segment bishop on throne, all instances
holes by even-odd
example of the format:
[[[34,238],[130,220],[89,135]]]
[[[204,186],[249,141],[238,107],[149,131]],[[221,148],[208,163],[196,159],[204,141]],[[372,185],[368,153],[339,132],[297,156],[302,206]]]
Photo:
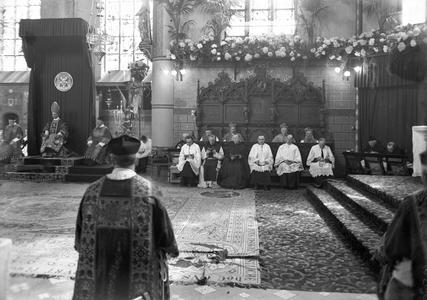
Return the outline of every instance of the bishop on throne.
[[[42,140],[42,144],[40,150],[42,157],[68,157],[72,156],[76,154],[66,146],[66,143],[69,135],[69,131],[68,126],[64,121],[59,118],[59,114],[60,108],[57,102],[53,102],[51,108],[52,116],[52,120],[47,123],[44,127],[41,134]]]

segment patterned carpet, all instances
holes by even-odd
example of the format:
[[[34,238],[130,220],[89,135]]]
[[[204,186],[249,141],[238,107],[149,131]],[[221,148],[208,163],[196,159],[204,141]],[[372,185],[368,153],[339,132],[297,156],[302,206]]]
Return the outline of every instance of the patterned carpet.
[[[256,192],[255,197],[260,244],[261,270],[261,287],[292,290],[313,291],[371,293],[375,291],[375,281],[371,273],[344,243],[306,200],[305,190],[292,191],[273,189],[268,192]],[[6,181],[0,181],[0,236],[11,236],[15,240],[12,256],[12,272],[16,274],[38,275],[47,273],[51,276],[70,276],[70,271],[75,270],[76,253],[72,247],[74,240],[74,224],[79,202],[87,184],[65,183],[45,183]],[[164,203],[172,220],[176,217],[188,199],[195,194],[212,193],[212,189],[183,188],[179,186],[161,183]],[[190,264],[197,269],[206,265],[211,270],[240,265],[239,260],[223,261],[218,265],[211,264],[212,257],[205,259],[196,259],[191,254],[177,264],[187,269]],[[219,200],[217,206],[229,201],[230,192],[220,189],[215,197],[205,198]],[[255,194],[250,190],[242,190],[243,195]],[[196,247],[190,243],[183,243],[181,247]],[[217,244],[218,248],[227,248],[224,244]],[[195,245],[202,248],[207,245]],[[216,259],[221,260],[217,255]]]
[[[257,218],[260,237],[261,269],[261,278],[262,286],[266,288],[291,290],[337,292],[358,293],[374,293],[376,289],[375,279],[367,267],[345,244],[339,233],[334,230],[330,221],[325,221],[308,201],[305,195],[305,190],[300,189],[296,191],[280,190],[274,190],[267,192],[256,192],[256,200]]]

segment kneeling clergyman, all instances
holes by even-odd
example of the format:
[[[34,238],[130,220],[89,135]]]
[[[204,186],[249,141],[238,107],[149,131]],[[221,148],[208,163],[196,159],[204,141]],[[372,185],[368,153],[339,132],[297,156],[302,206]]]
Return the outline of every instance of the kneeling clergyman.
[[[277,173],[280,177],[280,185],[287,189],[298,189],[299,186],[300,176],[299,172],[303,170],[303,166],[300,152],[298,147],[292,143],[293,137],[292,135],[288,135],[285,143],[280,146],[277,152],[275,162],[275,166],[277,170]]]
[[[112,138],[112,136],[108,128],[104,125],[104,121],[100,116],[96,121],[96,126],[93,130],[87,141],[87,145],[88,147],[85,154],[85,158],[84,163],[89,166],[100,164],[111,163],[109,156],[107,154],[107,148],[106,146]]]
[[[176,168],[180,171],[181,179],[181,184],[190,187],[195,185],[195,181],[196,177],[199,173],[201,162],[201,155],[199,146],[193,142],[193,136],[186,136],[186,144],[182,146],[179,157],[179,162]]]
[[[200,168],[199,179],[199,183],[198,187],[205,188],[211,187],[216,188],[218,187],[217,182],[218,171],[219,171],[221,167],[221,163],[224,157],[224,153],[222,148],[219,142],[216,142],[216,136],[212,134],[208,137],[210,142],[205,143],[202,149],[201,158],[203,162]]]
[[[311,149],[307,159],[307,164],[310,168],[309,167],[309,171],[313,178],[315,182],[315,186],[320,187],[323,181],[334,176],[333,171],[335,164],[335,159],[329,146],[326,145],[326,138],[320,138],[318,145],[314,145]]]
[[[263,185],[265,190],[269,190],[271,183],[270,172],[273,167],[273,155],[270,146],[267,144],[265,144],[265,138],[262,134],[258,138],[258,143],[253,145],[249,154],[248,161],[251,173],[251,179],[250,184],[254,185],[253,189],[257,190],[259,185]]]

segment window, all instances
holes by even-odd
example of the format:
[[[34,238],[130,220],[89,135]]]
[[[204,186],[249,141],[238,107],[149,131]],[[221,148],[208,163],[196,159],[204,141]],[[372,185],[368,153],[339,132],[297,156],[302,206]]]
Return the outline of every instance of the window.
[[[266,33],[279,34],[293,34],[295,30],[295,14],[296,0],[247,0],[244,8],[240,7],[235,9],[236,14],[233,16],[231,21],[232,27],[228,34],[230,36],[262,35]]]
[[[22,49],[22,41],[19,35],[19,23],[21,19],[40,19],[41,0],[8,0],[4,2],[4,12],[2,18],[2,22],[0,25],[0,31],[2,28],[2,35],[3,39],[0,43],[0,70],[5,71],[24,71],[28,70]]]
[[[151,28],[152,28],[153,8],[153,1],[129,0],[106,0],[105,18],[106,30],[108,34],[114,36],[114,44],[106,46],[106,55],[104,59],[104,70],[124,70],[128,69],[128,64],[134,61],[141,59],[145,57],[138,47],[141,40],[139,28],[139,18],[137,14],[140,10],[144,2],[149,3],[150,9]]]

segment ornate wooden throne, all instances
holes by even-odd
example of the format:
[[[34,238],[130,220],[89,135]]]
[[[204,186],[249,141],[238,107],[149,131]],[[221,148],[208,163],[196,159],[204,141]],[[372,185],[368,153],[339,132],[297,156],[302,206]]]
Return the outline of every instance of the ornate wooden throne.
[[[250,76],[237,82],[233,81],[226,72],[219,73],[214,83],[210,82],[207,87],[200,87],[200,81],[198,85],[196,116],[196,124],[199,137],[208,126],[221,139],[228,131],[230,122],[237,123],[237,131],[241,133],[246,141],[256,141],[259,134],[265,135],[267,142],[271,142],[274,136],[280,132],[280,124],[285,123],[289,126],[288,132],[292,133],[297,141],[303,139],[305,135],[304,128],[308,127],[312,128],[315,138],[325,137],[325,116],[324,81],[323,88],[313,86],[313,83],[307,81],[302,73],[298,73],[284,81],[270,76],[265,66],[257,65]]]

